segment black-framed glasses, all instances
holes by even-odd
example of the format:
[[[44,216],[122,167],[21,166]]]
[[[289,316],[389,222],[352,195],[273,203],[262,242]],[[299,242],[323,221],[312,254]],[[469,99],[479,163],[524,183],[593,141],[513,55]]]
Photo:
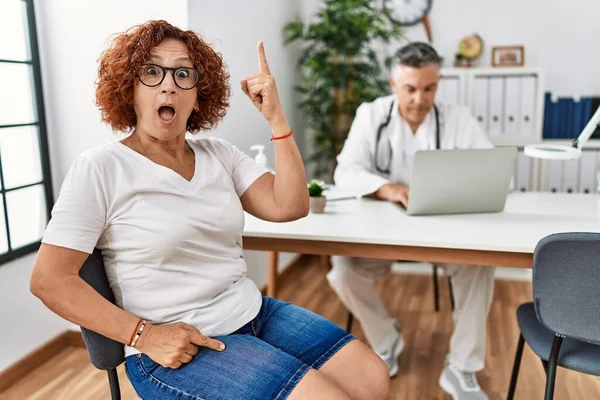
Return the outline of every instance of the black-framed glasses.
[[[187,67],[179,67],[175,68],[165,67],[155,64],[144,64],[138,68],[138,76],[142,84],[149,87],[155,87],[160,85],[163,81],[166,75],[167,71],[171,72],[173,76],[175,84],[181,89],[186,90],[190,90],[197,85],[199,78],[199,73],[196,69]]]

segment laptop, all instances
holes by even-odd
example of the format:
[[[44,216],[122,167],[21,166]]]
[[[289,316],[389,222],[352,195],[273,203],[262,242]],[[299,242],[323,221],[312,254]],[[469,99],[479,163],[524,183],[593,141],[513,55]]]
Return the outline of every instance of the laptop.
[[[489,149],[439,150],[416,151],[411,181],[408,207],[406,211],[408,215],[420,215],[443,214],[500,212],[504,209],[514,171],[517,154],[517,147],[501,147]]]

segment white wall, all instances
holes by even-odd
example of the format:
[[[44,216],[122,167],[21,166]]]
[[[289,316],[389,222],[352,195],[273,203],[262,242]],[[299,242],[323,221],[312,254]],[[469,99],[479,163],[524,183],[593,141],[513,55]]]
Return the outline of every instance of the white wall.
[[[223,0],[211,2],[190,1],[188,7],[188,26],[210,43],[222,54],[231,76],[232,96],[228,113],[223,122],[210,135],[222,137],[232,142],[243,151],[253,155],[249,148],[252,144],[264,144],[270,166],[274,163],[272,143],[269,141],[271,133],[266,121],[243,92],[240,87],[240,81],[250,75],[258,72],[257,57],[257,44],[260,39],[264,41],[266,55],[272,75],[276,78],[280,99],[285,110],[290,125],[294,130],[300,122],[300,115],[297,110],[298,99],[292,87],[297,77],[296,61],[297,55],[292,47],[284,47],[282,43],[282,31],[284,24],[292,20],[300,9],[301,2],[283,2],[276,0],[258,0],[251,2],[232,0]]]
[[[35,256],[30,255],[17,260],[0,266],[0,319],[1,323],[0,328],[1,335],[0,344],[0,372],[4,369],[42,344],[69,328],[71,324],[52,313],[36,298],[29,293],[29,280]]]
[[[259,40],[264,40],[265,50],[271,72],[276,79],[280,97],[288,118],[290,126],[294,129],[297,142],[302,149],[303,140],[300,117],[296,104],[298,100],[292,88],[297,76],[296,62],[297,56],[292,47],[284,47],[282,43],[282,27],[300,12],[301,2],[283,2],[279,0],[259,0],[250,2],[235,0],[208,1],[190,1],[188,5],[189,28],[199,33],[215,47],[223,55],[231,75],[230,81],[233,93],[228,113],[224,120],[211,135],[222,137],[232,142],[243,151],[252,154],[249,147],[254,144],[263,144],[270,166],[274,165],[273,146],[269,140],[271,133],[267,123],[240,88],[240,81],[249,75],[257,72],[257,52],[256,47]],[[245,251],[245,256],[249,267],[248,274],[260,287],[266,282],[267,272],[267,258],[264,252]],[[284,267],[294,255],[284,253],[280,255],[280,268]]]
[[[447,0],[433,2],[430,18],[432,28],[433,44],[445,59],[445,66],[452,66],[458,43],[463,37],[476,32],[484,39],[484,52],[478,62],[478,66],[491,66],[491,46],[510,45],[525,45],[525,65],[543,68],[547,73],[546,89],[560,96],[583,96],[600,94],[600,79],[596,71],[600,65],[600,53],[598,49],[597,38],[600,32],[596,16],[600,13],[600,2],[588,0],[572,0],[567,3],[561,0]],[[409,40],[427,40],[423,25],[419,24],[404,30]],[[304,6],[302,12],[304,18],[312,16],[321,0],[303,0]],[[401,43],[389,45],[389,51],[393,52]],[[396,0],[389,3],[400,2]]]
[[[547,74],[546,89],[555,95],[566,96],[600,95],[600,78],[596,72],[600,64],[600,53],[598,49],[597,39],[600,32],[597,16],[600,12],[600,2],[587,0],[572,0],[567,3],[560,0],[505,0],[501,1],[464,0],[434,1],[430,17],[432,28],[433,43],[446,61],[446,66],[451,66],[461,38],[475,32],[483,37],[485,49],[477,65],[491,66],[491,47],[499,45],[525,45],[525,65],[544,68]],[[412,40],[427,40],[423,26],[420,24],[406,29],[407,36]]]
[[[185,29],[187,22],[187,0],[169,1],[168,5],[163,0],[145,0],[143,4],[133,0],[105,0],[101,2],[83,2],[72,0],[54,0],[50,2],[37,0],[36,8],[47,119],[53,182],[55,197],[73,159],[82,151],[111,139],[112,134],[108,126],[100,124],[100,114],[94,103],[94,86],[97,70],[97,60],[109,36],[148,19],[164,19]],[[0,266],[0,316],[2,336],[0,342],[0,370],[2,370],[72,325],[46,309],[41,302],[29,293],[29,280],[35,255],[29,255],[13,262]]]

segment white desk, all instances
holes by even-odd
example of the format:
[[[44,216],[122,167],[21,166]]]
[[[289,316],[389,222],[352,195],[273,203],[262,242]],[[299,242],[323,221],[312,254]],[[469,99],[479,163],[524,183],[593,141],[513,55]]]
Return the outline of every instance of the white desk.
[[[275,296],[277,252],[287,252],[323,255],[341,255],[399,260],[406,260],[510,267],[531,268],[534,249],[540,239],[552,233],[565,232],[600,232],[600,194],[558,194],[533,192],[529,193],[510,193],[503,213],[445,215],[441,216],[407,216],[403,210],[396,205],[386,202],[370,200],[348,200],[328,203],[324,214],[309,214],[306,218],[288,223],[273,223],[260,220],[247,214],[243,238],[244,249],[270,251],[268,294]]]

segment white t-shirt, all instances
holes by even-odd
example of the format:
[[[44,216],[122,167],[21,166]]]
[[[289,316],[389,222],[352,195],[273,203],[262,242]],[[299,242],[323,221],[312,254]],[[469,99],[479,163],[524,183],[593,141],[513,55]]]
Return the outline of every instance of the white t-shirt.
[[[235,331],[257,315],[261,305],[261,293],[246,275],[247,267],[242,250],[242,237],[244,214],[240,198],[247,188],[267,170],[227,141],[213,138],[187,140],[195,155],[196,164],[193,178],[189,181],[170,169],[157,164],[118,141],[111,142],[83,153],[75,160],[65,179],[42,242],[90,253],[96,247],[101,249],[109,282],[120,307],[154,324],[184,322],[194,326],[207,336],[225,335]],[[126,355],[139,353],[136,349],[125,347]]]

